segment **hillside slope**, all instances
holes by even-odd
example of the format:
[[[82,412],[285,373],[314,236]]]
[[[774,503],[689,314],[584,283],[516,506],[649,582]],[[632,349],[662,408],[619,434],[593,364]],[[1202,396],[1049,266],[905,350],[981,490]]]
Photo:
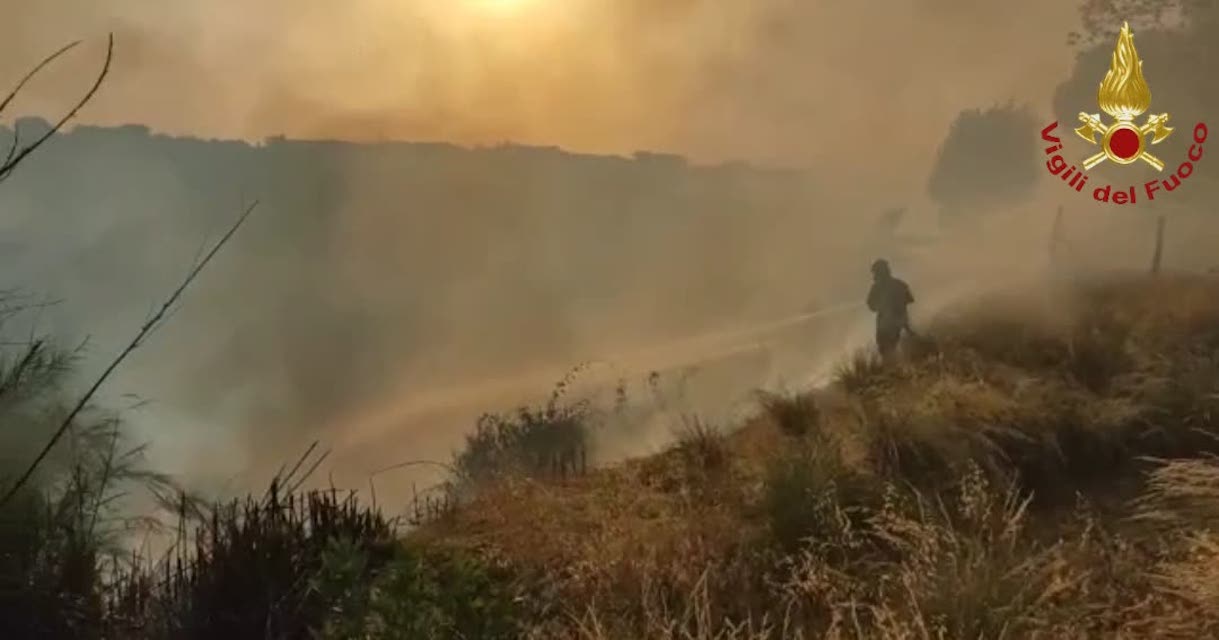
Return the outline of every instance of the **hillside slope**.
[[[472,551],[514,574],[541,637],[615,638],[824,637],[879,638],[1104,637],[1212,637],[1219,632],[1219,569],[1212,514],[1219,513],[1219,466],[1208,455],[1218,452],[1219,280],[1181,274],[1156,279],[1134,276],[997,294],[939,315],[900,366],[886,369],[865,354],[843,365],[833,386],[803,397],[763,397],[758,417],[729,434],[688,420],[671,451],[565,479],[516,473],[481,481],[474,499],[434,519],[409,536],[408,546]]]

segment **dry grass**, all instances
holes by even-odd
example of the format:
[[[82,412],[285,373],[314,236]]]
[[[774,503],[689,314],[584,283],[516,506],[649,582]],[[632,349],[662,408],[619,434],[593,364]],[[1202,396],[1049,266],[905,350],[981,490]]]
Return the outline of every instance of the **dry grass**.
[[[1219,489],[1219,463],[1199,456],[1219,450],[1214,391],[1219,381],[1219,285],[1205,278],[1103,281],[1067,291],[1002,296],[949,312],[929,328],[933,338],[889,368],[863,353],[841,367],[836,385],[813,396],[762,396],[760,416],[730,435],[688,424],[672,451],[558,483],[542,479],[505,481],[445,522],[423,528],[415,537],[426,544],[474,549],[488,559],[522,569],[535,584],[533,609],[548,611],[534,635],[549,638],[887,638],[1199,638],[1219,633]]]

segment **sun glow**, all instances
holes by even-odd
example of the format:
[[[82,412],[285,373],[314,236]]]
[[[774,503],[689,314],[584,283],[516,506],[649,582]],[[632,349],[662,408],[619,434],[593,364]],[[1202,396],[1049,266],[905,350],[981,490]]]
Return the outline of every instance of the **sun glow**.
[[[532,0],[466,0],[474,9],[493,14],[509,14],[518,12],[524,9],[529,5],[533,3]]]

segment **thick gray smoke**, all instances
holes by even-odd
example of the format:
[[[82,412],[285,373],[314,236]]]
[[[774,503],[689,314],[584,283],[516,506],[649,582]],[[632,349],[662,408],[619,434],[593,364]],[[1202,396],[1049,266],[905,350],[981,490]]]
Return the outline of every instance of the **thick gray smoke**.
[[[442,458],[476,413],[544,393],[574,364],[628,355],[649,345],[801,311],[813,301],[827,302],[835,281],[855,272],[867,227],[818,210],[824,201],[805,174],[735,166],[694,167],[673,156],[601,157],[519,147],[468,150],[442,145],[366,145],[277,141],[256,145],[167,138],[133,126],[124,129],[81,128],[54,140],[0,191],[0,206],[13,213],[6,221],[8,282],[64,300],[44,317],[45,329],[68,341],[93,335],[86,371],[112,353],[186,270],[209,235],[214,238],[251,197],[263,202],[255,217],[202,279],[167,327],[141,351],[116,388],[153,398],[148,435],[179,453],[227,452],[221,463],[244,464],[234,451],[275,466],[314,436],[332,443],[374,443],[358,464],[373,466],[419,449]],[[631,355],[636,370],[620,374],[641,381],[648,369],[715,354]],[[18,124],[26,134],[45,124],[26,120]]]
[[[264,203],[249,225],[204,276],[170,324],[144,348],[109,393],[137,392],[155,403],[135,419],[172,469],[221,475],[277,467],[315,438],[340,449],[334,460],[350,477],[407,458],[444,458],[476,414],[542,395],[574,364],[591,361],[603,380],[627,377],[636,389],[651,368],[700,366],[687,400],[692,411],[729,410],[755,386],[818,380],[844,352],[868,341],[867,316],[859,310],[759,334],[751,329],[861,297],[871,259],[885,254],[915,287],[922,317],[956,296],[1043,268],[1054,211],[1063,203],[1072,258],[1087,267],[1142,267],[1150,253],[1151,214],[1101,208],[1049,181],[976,225],[945,231],[925,191],[941,143],[961,111],[1017,101],[1047,123],[1057,117],[1066,136],[1076,111],[1091,109],[1109,43],[1084,58],[1074,76],[1065,37],[1076,16],[1061,3],[898,2],[880,16],[863,5],[812,3],[564,3],[572,9],[545,9],[543,0],[521,0],[522,9],[552,12],[546,21],[504,17],[453,28],[440,3],[359,1],[340,17],[333,3],[263,3],[252,13],[198,13],[138,0],[84,7],[63,23],[69,3],[58,0],[19,13],[20,37],[0,44],[0,77],[14,77],[69,30],[118,30],[117,74],[85,122],[147,122],[156,130],[247,139],[243,142],[165,137],[140,128],[82,128],[56,140],[0,189],[3,282],[64,300],[42,317],[43,327],[67,341],[93,335],[87,373],[114,351],[188,268],[195,254],[253,198]],[[1141,32],[1136,37],[1156,99],[1184,120],[1215,112],[1213,99],[1184,92],[1198,81],[1194,55]],[[296,137],[439,139],[490,145],[505,138],[627,156],[583,155],[546,148],[259,141],[281,131]],[[1169,226],[1169,266],[1203,268],[1210,220],[1183,217]],[[80,56],[30,93],[21,110],[51,115],[89,71]],[[669,149],[708,161],[695,167],[671,155],[628,155],[635,148]],[[791,172],[720,163],[735,158],[801,167]],[[525,28],[544,30],[542,49],[513,44]],[[1179,158],[1187,133],[1183,126],[1160,153]],[[275,24],[284,38],[254,37],[253,24]],[[627,454],[652,440],[639,433],[615,449]],[[896,206],[909,206],[903,217],[881,215]]]

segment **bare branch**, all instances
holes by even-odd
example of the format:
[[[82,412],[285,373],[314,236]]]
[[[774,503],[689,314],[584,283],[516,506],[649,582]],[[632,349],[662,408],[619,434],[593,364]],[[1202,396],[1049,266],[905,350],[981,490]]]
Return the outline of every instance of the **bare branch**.
[[[377,470],[370,474],[370,477],[398,469],[416,466],[431,466],[444,469],[455,475],[459,475],[459,472],[451,465],[436,461],[428,460],[411,460],[396,464]]]
[[[324,461],[328,458],[331,452],[327,450],[320,455],[313,463],[296,481],[292,486],[288,487],[285,495],[290,495],[296,493],[300,488],[313,474],[320,465]]]
[[[166,314],[178,300],[189,285],[193,282],[219,251],[237,232],[258,205],[255,200],[205,256],[187,275],[179,286],[162,305],[156,314],[143,324],[135,336],[121,352],[116,356],[66,416],[40,452],[23,473],[4,494],[0,499],[0,508],[8,503],[29,480],[62,437],[68,432],[77,416],[83,411],[103,384],[132,352],[136,350],[147,336],[157,327]]]
[[[314,441],[308,448],[298,461],[288,473],[285,477],[284,475],[282,479],[283,484],[291,485],[294,477],[304,462],[318,445],[319,441]]]
[[[54,135],[86,105],[95,95],[109,72],[113,58],[114,37],[111,33],[108,38],[107,54],[102,68],[89,91],[78,101],[76,105],[46,132],[30,145],[22,149],[0,166],[0,182],[5,181],[22,161]],[[43,63],[40,68],[56,56],[54,56]],[[11,94],[4,104],[12,98]],[[17,89],[26,81],[24,79]],[[60,53],[68,49],[64,48]]]
[[[269,499],[274,491],[279,487],[290,486],[293,482],[293,477],[319,444],[319,441],[314,441],[306,450],[291,469],[285,476],[286,465],[282,466],[278,472],[273,476],[272,481],[264,497],[264,500]]]
[[[0,161],[0,166],[7,165],[15,156],[20,144],[20,135],[19,128],[15,125],[13,129],[13,137],[7,153],[2,163]]]
[[[53,61],[70,50],[82,43],[78,40],[67,45],[47,57],[30,71],[13,89],[0,104],[0,115],[5,110],[12,101],[18,95],[25,85]]]

